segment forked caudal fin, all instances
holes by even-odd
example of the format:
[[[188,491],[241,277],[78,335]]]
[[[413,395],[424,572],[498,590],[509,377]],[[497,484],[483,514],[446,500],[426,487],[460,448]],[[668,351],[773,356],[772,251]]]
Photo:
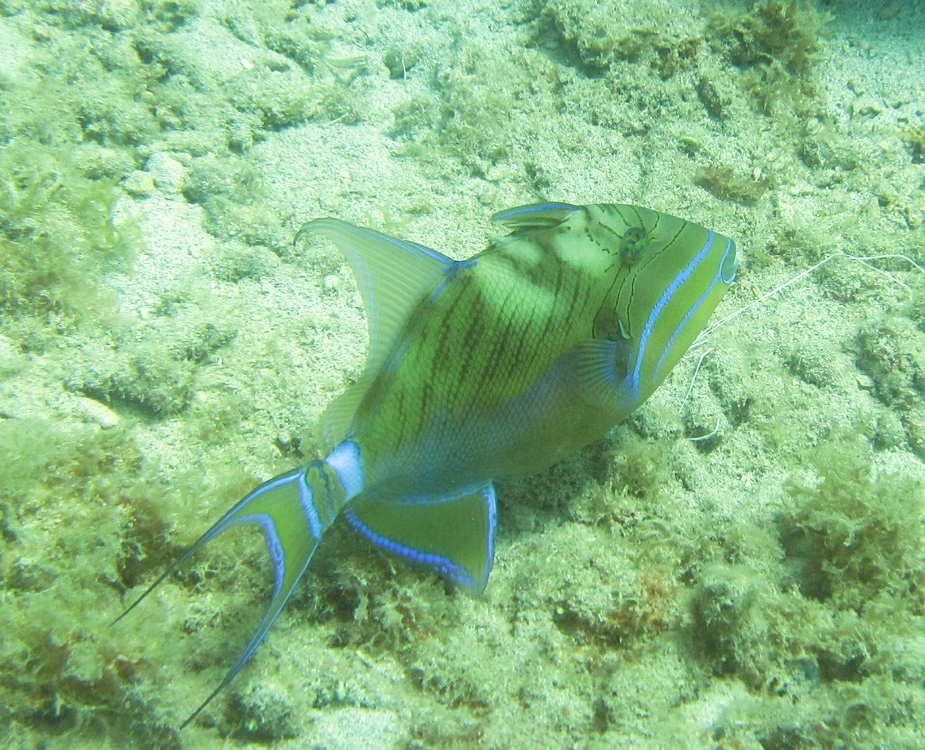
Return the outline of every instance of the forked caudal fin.
[[[268,632],[306,569],[325,531],[333,521],[351,492],[356,493],[360,479],[341,476],[337,470],[337,460],[357,447],[348,441],[334,451],[327,461],[317,461],[275,477],[256,488],[227,513],[176,561],[136,600],[115,620],[113,625],[127,615],[161,583],[207,543],[227,529],[241,523],[256,523],[263,528],[268,550],[274,566],[275,584],[271,602],[256,631],[237,660],[217,687],[182,724],[180,729],[185,728],[239,672]]]
[[[322,536],[344,506],[348,523],[362,536],[383,551],[432,570],[450,580],[469,595],[478,595],[484,589],[492,564],[496,515],[495,493],[491,482],[439,497],[407,497],[400,500],[379,498],[363,493],[358,447],[353,441],[344,441],[323,461],[314,462],[271,479],[254,490],[227,513],[159,577],[115,622],[126,616],[166,578],[208,542],[234,524],[258,523],[263,529],[276,576],[272,600],[254,635],[218,686],[180,726],[180,730],[189,725],[242,668],[272,626],[307,567]]]

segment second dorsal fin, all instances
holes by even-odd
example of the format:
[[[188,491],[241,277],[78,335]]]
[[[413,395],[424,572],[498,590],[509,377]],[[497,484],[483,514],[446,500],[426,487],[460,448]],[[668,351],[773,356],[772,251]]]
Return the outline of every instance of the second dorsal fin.
[[[370,340],[369,357],[366,369],[358,382],[333,402],[323,417],[323,436],[328,448],[340,442],[358,405],[394,343],[402,326],[422,296],[435,289],[455,265],[455,261],[429,248],[331,218],[324,218],[308,222],[299,232],[299,237],[305,234],[321,235],[331,240],[345,256],[355,276],[367,312]]]

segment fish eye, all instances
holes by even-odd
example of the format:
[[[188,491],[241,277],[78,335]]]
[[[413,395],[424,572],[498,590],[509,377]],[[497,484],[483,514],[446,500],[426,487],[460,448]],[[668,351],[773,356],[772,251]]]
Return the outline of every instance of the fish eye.
[[[638,260],[648,244],[649,240],[649,236],[643,228],[639,227],[629,227],[621,238],[619,251],[622,259],[626,265],[632,265]]]

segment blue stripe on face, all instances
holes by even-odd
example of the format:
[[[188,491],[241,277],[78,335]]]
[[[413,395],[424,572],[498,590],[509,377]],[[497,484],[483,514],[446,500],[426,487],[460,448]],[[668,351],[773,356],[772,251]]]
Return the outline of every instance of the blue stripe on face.
[[[354,529],[375,544],[384,549],[414,562],[420,563],[431,567],[443,575],[463,585],[470,586],[474,585],[464,569],[442,556],[426,553],[399,543],[375,533],[358,518],[352,508],[348,506],[344,512],[345,517]]]
[[[734,279],[738,263],[734,263],[728,279],[723,275],[726,262],[730,252],[734,247],[732,240],[728,240],[726,250],[717,272],[710,284],[684,316],[669,339],[657,363],[653,373],[653,381],[657,378],[660,367],[673,346],[675,340],[689,320],[712,291],[718,282],[729,285]]]
[[[640,338],[640,345],[631,379],[631,384],[633,397],[638,399],[641,366],[645,356],[647,344],[653,329],[660,315],[675,293],[688,279],[699,264],[709,252],[713,243],[714,235],[713,230],[708,230],[708,238],[705,244],[685,268],[680,271],[662,294],[660,298],[650,313]]]

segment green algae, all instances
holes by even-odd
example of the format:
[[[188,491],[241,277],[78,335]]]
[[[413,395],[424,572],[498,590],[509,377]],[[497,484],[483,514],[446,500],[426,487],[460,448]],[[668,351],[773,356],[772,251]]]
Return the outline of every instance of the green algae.
[[[750,5],[747,10],[736,9],[731,12],[718,12],[709,20],[708,33],[716,46],[731,63],[743,71],[742,83],[761,112],[771,115],[778,106],[806,112],[816,98],[817,92],[813,70],[820,60],[827,25],[833,18],[828,14],[819,12],[811,2],[766,0]]]
[[[3,214],[1,241],[4,261],[0,274],[0,306],[7,324],[20,329],[20,334],[32,340],[32,346],[41,350],[45,332],[28,322],[53,317],[63,329],[74,325],[78,319],[100,319],[112,312],[112,300],[100,286],[101,269],[130,263],[138,247],[138,231],[129,221],[116,227],[112,220],[112,207],[118,195],[113,179],[98,175],[89,176],[68,150],[20,139],[6,148],[0,156],[0,177],[5,187],[0,208]]]
[[[8,596],[4,609],[6,628],[0,659],[8,741],[25,742],[31,731],[37,736],[91,739],[109,735],[113,742],[138,741],[139,746],[168,746],[172,731],[145,713],[133,689],[134,673],[141,666],[123,656],[106,640],[108,601],[131,580],[130,567],[119,563],[128,550],[163,548],[163,529],[152,510],[162,496],[154,483],[144,483],[140,455],[126,430],[65,432],[47,420],[6,420],[0,423],[1,458],[8,468],[2,480],[5,553],[1,578]],[[129,706],[123,715],[114,712],[119,706]]]
[[[907,600],[916,610],[922,604],[916,600],[923,572],[921,557],[921,534],[907,519],[920,517],[925,509],[925,496],[922,485],[901,475],[874,476],[870,457],[856,445],[845,441],[834,441],[820,448],[812,460],[818,476],[809,481],[792,480],[787,488],[795,504],[794,512],[778,520],[785,559],[785,569],[805,597],[821,601],[831,600],[839,610],[849,609],[858,612],[880,599]]]
[[[714,166],[702,168],[695,174],[695,182],[721,200],[731,200],[747,206],[751,206],[758,202],[771,186],[770,181],[766,178],[758,178],[735,175],[733,168]]]

